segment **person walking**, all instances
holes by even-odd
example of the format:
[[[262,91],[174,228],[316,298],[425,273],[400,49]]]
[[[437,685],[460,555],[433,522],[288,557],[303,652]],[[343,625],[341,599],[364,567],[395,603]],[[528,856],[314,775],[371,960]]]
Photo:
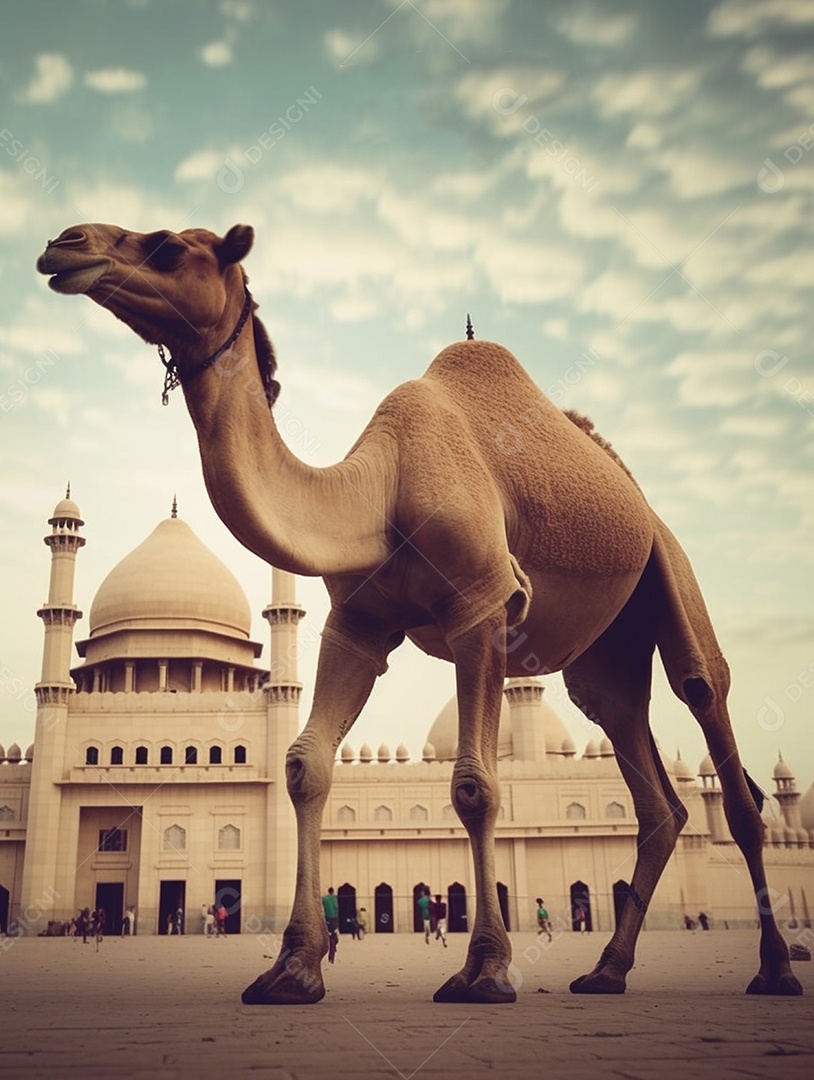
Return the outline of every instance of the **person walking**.
[[[545,906],[542,898],[536,898],[537,910],[536,914],[538,929],[538,936],[542,936],[544,933],[547,934],[549,943],[553,940],[551,929],[551,924],[549,914]]]
[[[333,887],[329,887],[326,894],[322,896],[322,902],[324,915],[329,938],[329,946],[328,959],[330,963],[334,963],[338,944],[339,918],[338,899],[334,892]]]
[[[429,889],[425,887],[423,891],[419,896],[417,900],[417,906],[422,920],[424,933],[425,943],[429,944],[431,927],[430,916],[430,894]]]
[[[447,947],[446,930],[447,907],[440,894],[436,894],[434,907],[435,919],[435,940],[441,940],[445,948]]]

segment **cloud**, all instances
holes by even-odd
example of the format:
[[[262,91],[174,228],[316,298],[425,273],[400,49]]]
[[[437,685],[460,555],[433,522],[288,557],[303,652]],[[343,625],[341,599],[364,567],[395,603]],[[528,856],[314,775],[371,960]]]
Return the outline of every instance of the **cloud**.
[[[57,53],[43,53],[35,57],[35,75],[20,95],[20,100],[29,104],[49,104],[61,98],[69,89],[73,81],[73,69],[66,57]]]
[[[733,36],[754,37],[769,28],[792,28],[814,24],[814,8],[809,0],[725,0],[709,13],[707,28],[711,36]]]
[[[335,28],[324,33],[323,38],[324,49],[330,61],[340,68],[351,61],[355,66],[362,64],[368,64],[378,59],[379,53],[379,42],[375,35],[366,36],[362,34],[354,35],[341,28]]]
[[[608,15],[593,5],[586,5],[572,10],[558,20],[557,29],[560,34],[577,45],[612,47],[620,45],[629,40],[638,25],[634,15]]]
[[[218,40],[207,43],[199,51],[199,55],[201,59],[207,66],[215,68],[227,66],[233,61],[233,53],[231,45],[226,41],[222,40]]]
[[[600,114],[607,117],[631,113],[644,117],[660,117],[677,111],[697,93],[702,73],[700,69],[644,69],[630,74],[613,73],[600,78],[595,85],[593,96],[598,105]]]
[[[123,68],[108,68],[86,73],[84,77],[85,84],[90,88],[99,92],[107,94],[129,93],[141,90],[147,85],[147,78],[143,73]]]
[[[182,160],[176,167],[173,174],[173,179],[177,182],[213,181],[223,166],[226,155],[209,148],[202,148]]]

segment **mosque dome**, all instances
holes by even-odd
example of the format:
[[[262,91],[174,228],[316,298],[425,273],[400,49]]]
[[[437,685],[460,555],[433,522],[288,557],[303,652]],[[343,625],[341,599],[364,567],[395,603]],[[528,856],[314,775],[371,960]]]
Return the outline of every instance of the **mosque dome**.
[[[366,764],[371,762],[373,758],[373,754],[372,750],[368,744],[364,743],[360,749],[359,756],[359,761]]]
[[[25,758],[30,764],[33,760],[34,752],[34,744],[31,744],[27,749],[25,753]]]
[[[423,761],[427,762],[436,760],[436,753],[434,745],[431,742],[427,741],[423,747],[422,756]]]
[[[8,761],[12,763],[18,763],[22,756],[21,747],[15,742],[11,744],[8,748],[6,756]]]
[[[600,757],[599,742],[595,739],[591,739],[586,746],[584,752],[583,757],[587,759],[594,759]]]
[[[612,757],[616,755],[611,741],[606,735],[600,740],[599,749],[600,757]]]
[[[687,781],[691,781],[696,778],[689,764],[683,760],[679,754],[674,763],[674,775],[678,780]]]
[[[251,624],[250,608],[245,594],[233,574],[198,538],[189,526],[180,519],[173,517],[162,521],[138,547],[118,563],[107,576],[97,592],[90,611],[89,622],[91,635],[110,632],[146,623],[150,626],[185,618],[224,634],[248,638]]]
[[[341,761],[344,763],[352,763],[354,759],[354,752],[350,745],[344,743],[341,749]]]
[[[396,761],[401,764],[406,763],[409,759],[409,751],[405,745],[402,743],[396,748]]]
[[[713,763],[709,754],[707,754],[699,766],[698,771],[698,775],[704,777],[708,777],[716,775]]]
[[[457,697],[453,696],[439,712],[427,735],[426,740],[434,748],[435,758],[442,761],[454,759],[457,755],[458,737],[458,720]],[[501,709],[498,742],[498,756],[501,760],[511,755],[511,725],[509,705],[504,695],[501,704]]]
[[[379,747],[377,753],[377,759],[379,763],[384,764],[389,763],[391,756],[389,747],[383,743]]]
[[[117,657],[133,658],[160,655],[193,655],[251,666],[254,658],[260,655],[263,646],[250,641],[251,615],[248,599],[234,575],[174,512],[172,517],[160,522],[150,535],[111,570],[98,589],[89,614],[90,638],[76,643],[77,651],[91,665]]]

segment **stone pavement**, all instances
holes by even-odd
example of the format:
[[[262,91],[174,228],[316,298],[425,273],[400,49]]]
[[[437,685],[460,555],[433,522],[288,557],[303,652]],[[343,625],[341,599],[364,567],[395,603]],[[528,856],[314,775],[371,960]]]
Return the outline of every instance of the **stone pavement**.
[[[312,1007],[243,1007],[239,993],[269,962],[276,943],[264,936],[105,939],[100,948],[66,939],[7,940],[0,952],[0,1075],[5,1080],[250,1080],[321,1080],[330,1076],[376,1080],[497,1077],[608,1078],[623,1080],[658,1080],[723,1078],[793,1080],[814,1075],[814,962],[793,964],[808,996],[800,998],[748,998],[742,992],[757,968],[756,931],[644,932],[625,996],[594,998],[572,996],[566,987],[573,977],[592,968],[606,935],[564,933],[545,948],[532,933],[513,935],[518,1002],[512,1006],[433,1005],[431,993],[462,964],[467,942],[465,935],[451,935],[448,950],[417,935],[369,935],[361,944],[342,936],[336,966],[326,966],[327,998]]]

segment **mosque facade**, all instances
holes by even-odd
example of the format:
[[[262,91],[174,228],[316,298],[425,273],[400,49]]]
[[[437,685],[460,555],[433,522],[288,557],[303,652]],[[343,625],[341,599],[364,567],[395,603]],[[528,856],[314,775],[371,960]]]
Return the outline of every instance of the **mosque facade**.
[[[273,570],[271,602],[262,612],[269,625],[269,667],[259,664],[263,645],[251,640],[251,607],[238,581],[175,512],[111,570],[92,600],[86,637],[75,641],[74,571],[84,540],[80,510],[68,495],[49,518],[51,568],[48,601],[38,612],[45,630],[34,744],[23,754],[16,744],[0,750],[0,939],[57,929],[85,907],[106,909],[108,926],[118,930],[125,908],[134,907],[138,933],[167,933],[179,908],[186,932],[201,932],[206,907],[224,904],[229,932],[283,931],[293,898],[296,854],[295,820],[285,787],[284,754],[300,728],[296,630],[302,616],[292,575]],[[507,680],[499,730],[500,813],[495,831],[499,905],[509,930],[534,928],[537,897],[543,897],[557,932],[579,930],[581,908],[587,930],[610,932],[635,863],[637,827],[632,802],[608,739],[590,739],[578,750],[541,679]],[[467,837],[451,806],[450,783],[457,742],[457,705],[453,698],[430,726],[420,762],[411,760],[406,747],[341,746],[323,822],[320,858],[323,884],[339,893],[341,929],[362,910],[369,931],[387,933],[420,930],[415,900],[426,885],[447,902],[450,932],[468,930],[475,911],[474,872]],[[718,780],[708,757],[695,773],[685,762],[661,758],[690,816],[648,910],[646,928],[679,928],[703,911],[715,926],[755,926],[756,917],[748,872],[726,826]],[[780,759],[774,769],[775,792],[768,806],[764,856],[774,905],[790,926],[810,927],[814,863],[814,784],[802,797],[789,765]]]

